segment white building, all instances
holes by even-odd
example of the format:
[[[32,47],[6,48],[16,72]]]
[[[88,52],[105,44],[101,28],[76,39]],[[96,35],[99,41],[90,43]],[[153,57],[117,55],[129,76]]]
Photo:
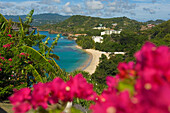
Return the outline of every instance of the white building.
[[[106,29],[106,27],[95,27],[92,29],[103,30],[101,29]]]
[[[99,36],[93,36],[92,38],[96,44],[96,42],[100,43],[103,43],[103,37]]]
[[[127,53],[125,52],[114,52],[115,56],[117,54],[125,55]]]
[[[121,32],[121,30],[118,31],[114,30],[109,30],[101,32],[101,35],[110,35],[114,33],[115,34],[120,34]]]
[[[113,23],[112,26],[114,27],[118,25],[117,23]]]

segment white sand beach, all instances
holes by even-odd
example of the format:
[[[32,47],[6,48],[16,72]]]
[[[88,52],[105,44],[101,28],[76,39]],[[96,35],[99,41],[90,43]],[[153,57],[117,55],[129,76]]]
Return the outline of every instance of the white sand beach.
[[[99,59],[103,53],[104,54],[109,58],[109,53],[103,52],[97,50],[91,49],[83,49],[84,51],[88,53],[89,55],[90,53],[90,56],[88,60],[86,61],[84,65],[79,68],[78,69],[88,72],[91,74],[93,74],[95,72],[96,68],[99,63]],[[76,44],[76,48],[82,49],[81,47],[77,45]]]

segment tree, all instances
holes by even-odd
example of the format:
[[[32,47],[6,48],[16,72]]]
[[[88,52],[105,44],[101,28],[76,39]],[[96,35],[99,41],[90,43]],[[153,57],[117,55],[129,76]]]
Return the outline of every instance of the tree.
[[[53,58],[58,58],[59,57],[51,53],[53,48],[57,43],[59,37],[56,37],[51,47],[46,46],[44,42],[42,42],[42,39],[46,37],[43,36],[38,34],[34,35],[34,31],[33,31],[29,34],[27,34],[27,28],[30,26],[22,23],[24,23],[21,18],[19,18],[20,22],[16,24],[20,25],[18,26],[19,30],[18,32],[13,30],[12,25],[16,23],[10,20],[8,22],[1,14],[1,22],[4,24],[1,24],[0,29],[1,27],[0,38],[0,52],[1,50],[0,57],[0,93],[1,99],[5,99],[12,93],[12,89],[15,88],[19,89],[22,87],[27,87],[33,84],[33,83],[42,82],[46,82],[53,79],[57,76],[59,76],[62,72],[62,71]],[[32,14],[34,12],[31,11],[27,18],[29,21],[25,22],[28,24],[31,22]],[[32,47],[36,45],[39,44],[40,50],[40,52],[32,48]]]

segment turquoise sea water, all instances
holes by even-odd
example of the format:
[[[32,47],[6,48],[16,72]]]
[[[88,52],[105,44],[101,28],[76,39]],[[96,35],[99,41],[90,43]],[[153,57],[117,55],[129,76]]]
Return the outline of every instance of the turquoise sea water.
[[[58,40],[57,46],[55,46],[54,50],[53,48],[54,54],[59,55],[60,59],[59,61],[56,60],[57,63],[60,67],[61,68],[68,72],[70,72],[76,69],[82,65],[83,65],[85,61],[89,58],[89,55],[83,51],[79,49],[75,48],[76,42],[73,40],[64,39],[67,37],[65,36],[60,36],[62,37]],[[46,35],[47,36],[44,40],[43,38],[43,43],[47,38],[48,37],[50,37],[50,40],[48,41],[48,45],[52,45],[50,44],[54,41],[53,38],[54,38],[58,35],[56,34],[50,34],[46,31],[40,31],[39,33],[43,35]]]

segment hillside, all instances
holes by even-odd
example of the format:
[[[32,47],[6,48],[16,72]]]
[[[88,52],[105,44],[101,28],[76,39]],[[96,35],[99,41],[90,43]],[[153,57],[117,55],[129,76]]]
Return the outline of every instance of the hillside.
[[[152,20],[150,20],[144,23],[148,24],[153,24],[157,25],[162,23],[166,21],[159,19],[158,19],[154,21]]]
[[[102,24],[104,27],[118,29],[128,29],[133,31],[137,31],[140,30],[141,26],[144,23],[139,22],[135,20],[132,20],[126,17],[109,18],[103,18],[95,17],[85,16],[75,15],[60,23],[58,23],[54,25],[46,25],[39,27],[40,29],[45,30],[49,29],[52,30],[59,32],[74,33],[86,33],[88,31],[92,30],[93,27],[99,26],[99,24]],[[115,23],[117,23],[117,26],[115,27],[112,26],[114,25],[111,25]]]
[[[165,22],[161,24],[160,24],[152,29],[151,31],[152,33],[152,38],[164,38],[168,35],[170,35],[170,20],[169,20]]]
[[[47,13],[43,14],[33,15],[33,21],[32,25],[35,26],[41,26],[47,24],[55,24],[59,22],[63,21],[69,18],[71,16],[63,16],[58,14]],[[11,15],[5,15],[4,17],[7,19],[11,19],[16,22],[19,22],[19,16],[23,19],[25,19],[26,15],[21,15],[17,16]]]

